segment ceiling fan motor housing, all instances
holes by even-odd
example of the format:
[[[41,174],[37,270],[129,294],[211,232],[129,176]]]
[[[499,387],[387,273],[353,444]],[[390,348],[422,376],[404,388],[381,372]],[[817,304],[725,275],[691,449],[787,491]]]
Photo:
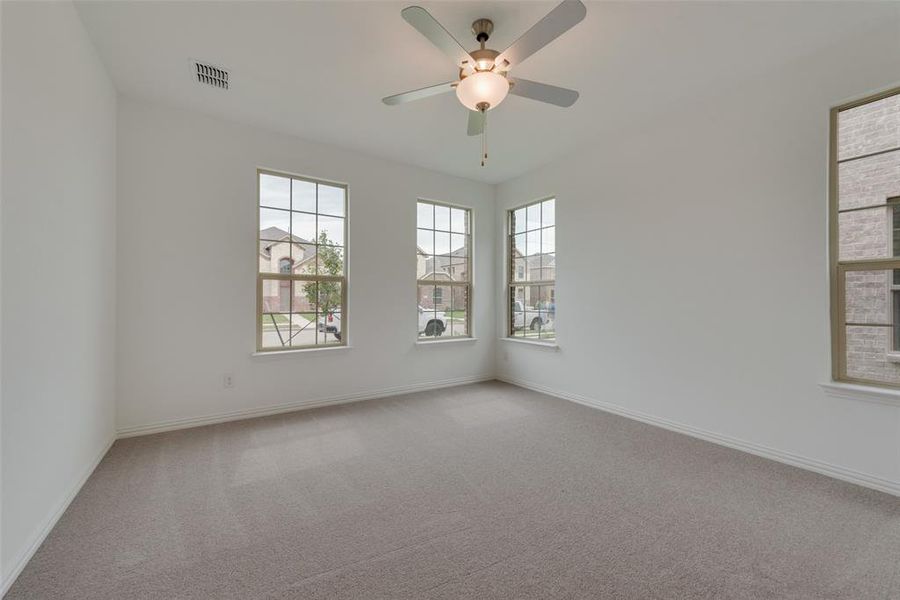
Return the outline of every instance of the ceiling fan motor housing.
[[[487,41],[492,33],[494,26],[493,22],[489,19],[482,18],[473,22],[472,27],[472,31],[476,39],[479,43],[483,43]]]

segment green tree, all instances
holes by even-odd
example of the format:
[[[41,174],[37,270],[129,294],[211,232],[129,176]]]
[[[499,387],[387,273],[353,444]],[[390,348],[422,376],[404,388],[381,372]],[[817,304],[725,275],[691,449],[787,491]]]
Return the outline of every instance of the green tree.
[[[325,315],[330,313],[336,308],[340,308],[342,299],[341,282],[333,281],[319,281],[318,283],[312,282],[305,285],[304,290],[308,302],[317,306],[320,314]],[[343,274],[343,261],[342,248],[336,247],[328,238],[327,233],[323,230],[319,235],[317,242],[317,260],[318,266],[317,271],[319,275],[333,275],[337,276]]]

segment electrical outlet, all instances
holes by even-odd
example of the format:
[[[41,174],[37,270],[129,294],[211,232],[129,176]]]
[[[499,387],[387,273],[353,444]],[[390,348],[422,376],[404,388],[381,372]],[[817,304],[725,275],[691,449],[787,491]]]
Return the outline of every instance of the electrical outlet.
[[[233,380],[233,376],[229,373],[230,374],[225,374],[223,377],[223,387],[226,388],[233,388],[234,384]]]

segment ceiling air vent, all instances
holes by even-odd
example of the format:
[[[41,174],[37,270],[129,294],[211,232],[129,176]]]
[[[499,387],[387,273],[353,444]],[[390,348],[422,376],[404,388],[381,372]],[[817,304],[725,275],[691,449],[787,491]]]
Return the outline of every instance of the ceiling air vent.
[[[196,76],[198,83],[205,84],[218,88],[227,90],[229,87],[229,74],[226,70],[207,64],[195,61]]]

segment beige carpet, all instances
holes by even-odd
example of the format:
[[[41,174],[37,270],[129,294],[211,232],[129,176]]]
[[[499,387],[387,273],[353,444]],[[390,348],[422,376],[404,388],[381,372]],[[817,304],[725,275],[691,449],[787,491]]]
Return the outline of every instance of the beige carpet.
[[[501,383],[488,383],[118,441],[9,592],[7,599],[296,599],[691,598],[900,599],[900,499]]]

